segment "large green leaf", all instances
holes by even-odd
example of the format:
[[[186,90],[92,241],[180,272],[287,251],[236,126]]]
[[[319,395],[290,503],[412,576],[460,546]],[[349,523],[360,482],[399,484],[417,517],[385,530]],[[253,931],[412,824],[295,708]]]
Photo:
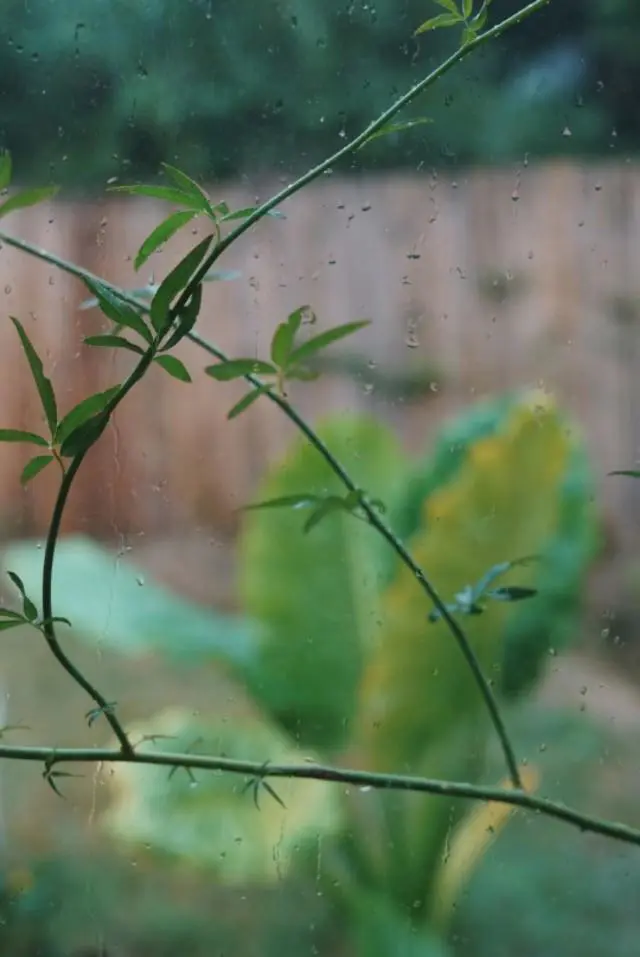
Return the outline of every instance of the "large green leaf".
[[[569,543],[564,539],[564,482],[571,469],[578,441],[547,395],[535,393],[517,397],[499,427],[472,443],[464,460],[448,482],[437,488],[425,502],[423,528],[411,539],[411,550],[446,602],[450,602],[461,589],[480,580],[494,565],[529,555],[540,555],[540,562],[512,570],[499,584],[546,588],[553,573],[560,576],[565,587],[563,557]],[[472,676],[449,629],[445,622],[428,623],[429,601],[408,569],[400,568],[385,596],[383,637],[363,683],[357,737],[373,765],[402,770],[412,767],[431,742],[448,731],[456,722],[476,714],[484,707]],[[508,628],[539,599],[534,598],[519,605],[493,601],[482,614],[459,618],[488,676],[499,684]],[[537,662],[544,656],[549,635],[537,628],[530,654]],[[583,549],[575,569],[583,573],[589,556]],[[589,521],[583,508],[580,521]],[[541,602],[551,601],[545,591]]]
[[[84,536],[71,536],[61,540],[56,550],[53,578],[53,613],[68,618],[81,638],[132,656],[155,652],[186,664],[221,658],[242,670],[251,662],[257,652],[259,637],[259,625],[243,618],[219,613],[195,605],[154,582],[131,562]],[[9,544],[3,555],[4,568],[18,572],[29,595],[39,596],[42,586],[43,550],[36,542],[22,541]]]
[[[268,782],[280,800],[276,800],[263,786],[256,795],[251,786],[251,779],[225,772],[197,770],[191,776],[179,768],[173,773],[165,766],[117,764],[108,770],[113,799],[101,823],[118,840],[160,853],[180,862],[204,866],[225,883],[271,882],[282,878],[295,864],[307,862],[309,854],[320,855],[320,841],[342,829],[340,790],[332,783],[297,779],[275,779]],[[170,751],[186,751],[191,749],[201,753],[257,762],[300,764],[306,758],[283,732],[262,716],[244,711],[197,718],[189,710],[169,709],[130,730],[133,737],[171,734]],[[167,750],[167,741],[146,739],[139,747],[143,750]]]
[[[258,667],[251,685],[253,692],[301,742],[331,747],[338,747],[347,734],[365,654],[374,641],[379,625],[379,588],[386,545],[373,529],[347,512],[336,509],[304,535],[303,527],[310,514],[308,509],[263,509],[246,513],[240,539],[240,590],[247,613],[261,621],[267,630]],[[318,428],[322,438],[355,480],[373,497],[388,503],[395,495],[407,469],[400,447],[391,433],[375,420],[358,416],[341,415],[328,419]],[[316,449],[303,438],[295,442],[285,460],[272,470],[255,495],[255,501],[305,494],[344,494],[345,490]]]
[[[409,916],[393,906],[387,897],[375,895],[362,889],[353,888],[349,893],[347,898],[351,929],[351,935],[357,957],[447,957],[451,953],[445,940],[437,936],[425,927],[418,927],[411,923]]]

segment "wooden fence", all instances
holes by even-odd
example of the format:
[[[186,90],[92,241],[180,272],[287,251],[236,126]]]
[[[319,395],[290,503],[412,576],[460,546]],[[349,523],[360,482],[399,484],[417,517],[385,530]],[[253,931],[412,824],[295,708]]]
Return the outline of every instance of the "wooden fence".
[[[629,545],[637,534],[638,484],[604,477],[609,469],[632,466],[640,454],[640,254],[640,166],[583,167],[561,163],[513,170],[476,170],[456,176],[428,174],[326,180],[283,204],[286,221],[272,219],[259,224],[225,256],[219,268],[241,270],[238,280],[208,284],[199,331],[233,355],[264,355],[275,324],[300,304],[311,304],[322,327],[368,316],[374,323],[351,342],[364,358],[364,377],[325,376],[292,392],[312,420],[333,409],[370,409],[394,425],[409,448],[421,452],[443,419],[474,399],[521,384],[539,384],[554,391],[584,429],[601,479],[602,501]],[[239,419],[228,423],[225,413],[245,390],[241,383],[217,384],[200,372],[207,358],[189,342],[179,352],[194,375],[193,385],[181,384],[155,367],[123,406],[107,436],[91,452],[71,499],[65,527],[101,536],[173,534],[196,528],[232,533],[235,508],[248,499],[267,462],[280,454],[294,433],[278,409],[261,400]],[[43,355],[65,408],[91,392],[117,382],[130,364],[130,356],[80,346],[81,336],[105,328],[98,312],[78,310],[88,293],[80,282],[4,244],[0,250],[0,283],[4,322],[0,323],[0,426],[36,429],[39,421],[37,402],[9,315],[20,316]],[[140,243],[167,210],[161,203],[110,197],[94,204],[59,203],[14,214],[3,228],[126,287],[145,284],[152,269],[135,276],[131,260]],[[6,530],[40,534],[46,526],[57,477],[46,472],[21,492],[17,477],[28,452],[23,447],[2,445],[0,449],[0,519]],[[390,401],[375,385],[377,375],[433,369],[433,386],[419,401]],[[174,238],[152,264],[160,277],[203,229]],[[256,201],[249,188],[234,185],[211,194],[235,207]],[[279,183],[262,184],[258,198],[265,198]]]

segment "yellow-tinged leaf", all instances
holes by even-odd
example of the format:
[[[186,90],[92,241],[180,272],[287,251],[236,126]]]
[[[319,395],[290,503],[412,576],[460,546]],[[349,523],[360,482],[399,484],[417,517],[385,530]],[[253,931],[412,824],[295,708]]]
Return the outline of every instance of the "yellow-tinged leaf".
[[[536,392],[520,396],[495,432],[471,445],[465,460],[448,484],[435,490],[423,506],[424,525],[411,539],[410,550],[445,602],[452,602],[463,587],[477,583],[494,565],[538,554],[542,561],[512,568],[495,584],[535,587],[550,544],[555,541],[561,525],[562,485],[577,442],[549,396]],[[387,770],[412,771],[430,744],[460,721],[484,714],[484,705],[469,669],[446,622],[426,621],[432,605],[412,573],[402,566],[382,599],[382,635],[361,683],[356,734],[357,744],[369,767]],[[490,680],[498,678],[504,652],[504,637],[511,617],[518,614],[518,604],[487,600],[483,614],[457,616]]]
[[[517,808],[506,803],[487,802],[478,805],[462,820],[454,831],[433,886],[433,898],[431,904],[431,923],[441,930],[446,924],[463,888],[481,859]],[[520,769],[524,789],[528,792],[533,792],[539,787],[540,775],[537,769],[527,765]],[[510,780],[503,780],[500,787],[509,788]]]
[[[253,790],[243,775],[195,769],[192,778],[183,768],[171,773],[171,767],[117,763],[108,769],[112,800],[101,822],[115,839],[205,868],[226,884],[277,881],[306,853],[317,853],[320,841],[341,828],[340,792],[329,783],[295,779],[266,779],[278,799],[262,786],[255,795],[260,805],[256,807]],[[133,741],[143,740],[137,750],[189,751],[257,762],[301,764],[315,755],[300,751],[287,735],[263,716],[238,709],[236,714],[195,718],[189,709],[169,709],[129,730]]]

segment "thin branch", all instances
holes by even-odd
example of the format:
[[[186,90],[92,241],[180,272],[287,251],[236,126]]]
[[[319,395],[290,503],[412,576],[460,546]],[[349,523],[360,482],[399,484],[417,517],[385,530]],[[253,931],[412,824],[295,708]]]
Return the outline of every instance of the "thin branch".
[[[271,764],[265,769],[264,762],[255,762],[188,753],[137,751],[129,755],[118,749],[25,747],[0,745],[0,759],[43,762],[49,770],[62,763],[120,763],[223,772],[259,779],[264,777],[323,781],[369,789],[423,793],[439,796],[500,803],[528,810],[566,823],[586,832],[597,834],[629,844],[640,846],[640,830],[630,826],[582,813],[560,802],[538,796],[523,790],[432,779],[415,776],[369,772],[313,763],[301,765]]]
[[[42,600],[43,633],[50,649],[54,656],[71,677],[92,699],[111,727],[120,744],[124,754],[133,755],[133,749],[127,735],[115,713],[113,707],[82,673],[66,654],[59,643],[53,622],[52,585],[55,552],[64,510],[73,482],[86,455],[90,446],[73,458],[63,476],[55,503],[45,545],[43,565]],[[153,358],[153,351],[151,348],[140,360],[138,364],[102,412],[110,416],[114,410],[143,376],[147,370]]]
[[[362,507],[371,525],[381,534],[412,573],[448,625],[457,642],[478,686],[501,744],[510,777],[514,787],[523,789],[517,761],[496,697],[490,684],[484,673],[464,631],[452,615],[423,571],[376,510],[364,499]],[[147,304],[101,278],[82,268],[29,243],[0,232],[0,240],[42,260],[80,279],[101,283],[116,292],[121,300],[147,313],[149,308]],[[339,479],[349,491],[356,491],[357,487],[347,472],[331,451],[311,427],[284,398],[269,389],[265,394],[269,400],[277,404],[322,456]],[[195,332],[190,332],[187,337],[209,354],[221,361],[229,359],[226,354]],[[253,388],[260,388],[263,382],[255,376],[250,374],[243,377]]]

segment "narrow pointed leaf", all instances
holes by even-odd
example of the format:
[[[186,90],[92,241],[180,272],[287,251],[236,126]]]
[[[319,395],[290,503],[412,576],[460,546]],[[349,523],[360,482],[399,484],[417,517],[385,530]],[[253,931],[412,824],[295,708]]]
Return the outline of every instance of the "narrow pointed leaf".
[[[52,435],[55,433],[57,422],[57,406],[53,389],[51,382],[44,372],[42,361],[38,355],[21,323],[16,318],[11,317],[20,337],[23,348],[31,369],[48,425]]]
[[[460,23],[462,19],[460,15],[456,14],[443,13],[425,21],[414,31],[414,37],[434,29],[452,26]]]
[[[260,207],[254,206],[250,206],[232,212],[228,212],[219,217],[221,222],[227,222],[246,218],[254,213]],[[265,215],[275,218],[284,219],[287,217],[284,214],[276,210],[271,210]]]
[[[435,3],[442,8],[457,16],[459,15],[459,11],[455,0],[435,0]]]
[[[135,344],[123,337],[112,334],[105,334],[86,337],[83,340],[85,344],[98,347],[111,348],[121,348],[133,352],[138,355],[144,355],[144,350]]]
[[[142,243],[134,260],[134,268],[137,272],[155,251],[195,217],[198,213],[193,209],[172,214],[156,227]]]
[[[21,443],[23,442],[35,444],[42,447],[49,448],[49,442],[44,438],[37,434],[20,430],[8,429],[0,429],[0,442],[16,442]]]
[[[17,210],[33,206],[53,198],[57,193],[60,187],[54,186],[26,190],[16,194],[4,202],[0,207],[0,218],[1,218]]]
[[[250,407],[260,396],[271,390],[271,385],[263,385],[261,386],[250,390],[227,414],[227,419],[232,420]]]
[[[200,209],[210,215],[214,215],[210,200],[206,193],[199,185],[196,181],[192,179],[186,174],[177,168],[167,163],[162,163],[163,168],[168,177],[172,179],[175,185],[183,192],[189,195],[195,203],[198,203]]]
[[[462,9],[463,18],[468,19],[471,17],[473,10],[473,0],[463,0]]]
[[[74,457],[84,452],[98,440],[108,425],[109,419],[109,414],[99,413],[81,424],[70,433],[61,445],[60,450],[60,454],[64,457]]]
[[[198,318],[201,309],[203,289],[202,282],[196,288],[177,318],[176,328],[167,341],[163,345],[163,350],[168,350],[172,348],[186,336],[191,332]]]
[[[306,494],[293,494],[279,497],[247,505],[241,508],[242,511],[251,511],[263,509],[282,508],[292,508],[297,509],[309,507],[322,502],[323,498],[322,496]]]
[[[305,320],[307,324],[315,324],[317,317],[309,305],[303,305],[291,313],[287,319],[287,324],[291,327],[294,337]]]
[[[304,360],[335,342],[350,335],[371,324],[371,320],[361,320],[332,328],[311,339],[296,349],[292,351],[289,357],[289,361],[293,364]]]
[[[121,185],[110,187],[108,191],[126,193],[132,195],[144,196],[159,199],[170,203],[179,206],[196,211],[202,211],[202,203],[197,201],[195,197],[184,190],[173,187],[138,184],[131,185]]]
[[[203,282],[220,281],[229,281],[241,278],[242,274],[240,270],[210,270],[203,278]]]
[[[205,367],[205,373],[218,381],[228,381],[250,375],[259,375],[276,374],[278,370],[273,364],[262,361],[246,358],[229,360]]]
[[[192,382],[190,374],[182,361],[176,357],[171,355],[162,355],[155,358],[154,362],[176,379],[183,382]]]
[[[303,529],[305,533],[308,533],[322,521],[327,516],[338,511],[343,512],[351,512],[352,508],[346,506],[344,499],[337,496],[325,499],[312,514],[305,523]]]
[[[12,571],[7,571],[8,576],[20,593],[23,603],[23,615],[29,622],[33,622],[38,616],[37,608],[28,596],[27,596],[24,584],[20,576],[16,573]]]
[[[421,117],[405,121],[386,124],[382,127],[373,133],[360,145],[359,149],[361,149],[372,141],[378,138],[407,130],[417,126],[432,123],[432,119],[428,117]]]
[[[617,475],[631,477],[636,478],[640,478],[640,470],[616,470],[606,473],[611,476]]]
[[[122,300],[107,286],[95,280],[84,277],[83,281],[96,298],[101,311],[112,321],[118,325],[124,326],[136,332],[148,343],[152,343],[152,336],[144,319],[140,313]]]
[[[295,366],[286,368],[286,380],[295,380],[308,382],[315,381],[319,378],[321,373],[317,370],[313,370],[300,366]]]
[[[20,478],[21,485],[25,485],[39,474],[54,458],[52,455],[44,455],[40,456],[36,456],[27,463],[22,471]]]
[[[277,367],[282,367],[286,364],[293,345],[295,333],[295,327],[287,322],[278,325],[271,341],[270,355],[273,362]]]
[[[0,190],[4,190],[10,185],[12,173],[12,165],[11,154],[5,150],[0,155]]]
[[[213,235],[209,235],[188,253],[168,275],[159,287],[152,300],[150,310],[151,321],[154,328],[158,333],[165,330],[170,320],[170,308],[173,301],[178,295],[182,293],[205,257],[213,239]]]
[[[113,397],[119,392],[120,386],[114,386],[105,391],[93,395],[83,400],[71,410],[60,422],[55,436],[57,444],[63,444],[70,435],[82,425],[103,411]]]
[[[19,620],[0,620],[0,631],[4,631],[25,625],[29,623],[24,619]]]
[[[9,618],[14,619],[18,621],[26,622],[24,615],[13,610],[2,607],[0,610],[0,617]]]

